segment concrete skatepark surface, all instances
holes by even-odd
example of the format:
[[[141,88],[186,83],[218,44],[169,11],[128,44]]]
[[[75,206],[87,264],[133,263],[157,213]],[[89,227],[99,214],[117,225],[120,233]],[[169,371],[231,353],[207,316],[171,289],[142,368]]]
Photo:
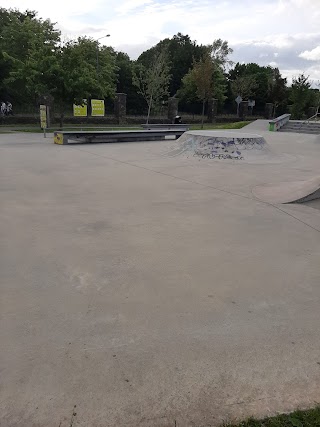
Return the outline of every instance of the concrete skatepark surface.
[[[313,135],[267,133],[258,121],[242,131],[261,134],[274,152],[287,158],[283,163],[257,164],[168,156],[172,141],[59,146],[37,134],[0,134],[0,187],[1,193],[0,228],[1,362],[0,425],[6,427],[71,427],[132,427],[215,426],[226,420],[254,415],[262,416],[309,406],[320,401],[320,262],[320,200],[302,204],[271,204],[257,199],[251,191],[257,186],[288,181],[306,181],[319,175],[320,145]]]
[[[264,201],[271,203],[301,203],[309,201],[316,200],[320,198],[320,178],[318,175],[317,177],[310,179],[306,181],[295,181],[285,182],[273,184],[267,184],[255,187],[253,190],[253,194],[258,198]]]

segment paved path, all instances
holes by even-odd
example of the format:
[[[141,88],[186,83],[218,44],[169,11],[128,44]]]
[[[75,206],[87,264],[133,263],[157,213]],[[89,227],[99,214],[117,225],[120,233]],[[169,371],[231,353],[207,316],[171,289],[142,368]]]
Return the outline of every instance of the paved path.
[[[320,145],[308,136],[266,135],[274,151],[288,156],[288,161],[281,164],[235,164],[165,157],[170,142],[58,146],[40,135],[26,134],[0,135],[0,283],[1,346],[0,355],[1,384],[0,401],[0,425],[6,427],[136,427],[172,427],[209,426],[234,417],[270,414],[320,402],[320,263],[320,205],[272,205],[256,200],[252,193],[253,186],[269,182],[307,179],[319,173]]]

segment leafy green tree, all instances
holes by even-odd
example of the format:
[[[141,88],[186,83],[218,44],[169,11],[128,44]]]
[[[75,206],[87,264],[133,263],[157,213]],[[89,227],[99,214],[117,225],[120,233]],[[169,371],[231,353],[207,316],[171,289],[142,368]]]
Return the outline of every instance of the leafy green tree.
[[[263,109],[267,102],[272,102],[274,105],[274,115],[278,108],[284,112],[288,99],[288,95],[287,80],[281,76],[281,74],[278,68],[273,68],[270,66],[261,66],[255,63],[243,64],[237,63],[234,68],[230,71],[228,76],[232,93],[237,95],[239,92],[244,99],[254,96],[257,108]],[[256,85],[252,84],[255,80]],[[241,89],[244,95],[241,94]]]
[[[243,100],[247,100],[255,95],[255,91],[258,86],[258,85],[254,76],[249,75],[247,76],[242,76],[236,77],[236,79],[235,80],[231,82],[231,85],[234,96],[238,96],[239,94]]]
[[[116,71],[115,58],[111,49],[104,47],[99,47],[96,41],[85,37],[81,37],[74,41],[70,41],[62,46],[59,61],[59,73],[56,73],[57,83],[53,89],[54,96],[59,100],[61,113],[65,110],[66,105],[71,105],[74,103],[82,103],[83,99],[97,98],[102,99],[114,96],[116,88]],[[99,57],[99,68],[97,65],[97,54]]]
[[[290,96],[292,103],[293,101],[292,112],[292,119],[301,119],[304,114],[309,101],[310,101],[311,91],[310,92],[311,83],[308,76],[302,74],[297,77],[294,77],[293,79]]]
[[[43,94],[52,94],[60,110],[60,125],[62,125],[65,109],[75,103],[82,103],[84,99],[88,99],[92,97],[103,98],[114,96],[116,85],[116,69],[114,56],[111,50],[105,47],[100,48],[96,41],[85,37],[69,41],[63,45],[51,45],[45,43],[36,49],[31,49],[25,61],[13,60],[14,68],[7,80],[11,84],[23,84],[27,94],[33,98]],[[99,69],[97,65],[97,53],[99,57]]]
[[[205,108],[206,102],[213,97],[217,98],[222,103],[224,102],[226,89],[227,88],[226,79],[223,72],[226,67],[230,62],[228,55],[232,52],[232,49],[228,47],[228,43],[220,39],[216,39],[211,45],[205,46],[204,52],[199,60],[195,60],[192,67],[182,80],[182,86],[178,93],[179,97],[183,100],[189,102],[193,102],[196,98],[202,101],[202,127],[203,127]]]
[[[161,41],[156,45],[142,53],[136,62],[143,64],[147,68],[152,64],[154,56],[159,54],[163,49],[167,51],[167,57],[169,70],[169,74],[172,76],[169,85],[169,92],[171,96],[174,96],[181,87],[182,80],[192,66],[194,60],[198,61],[207,50],[207,46],[199,45],[194,41],[192,41],[188,35],[184,35],[179,32],[170,39],[168,38]]]
[[[234,63],[229,59],[229,55],[233,53],[233,49],[228,46],[228,42],[221,39],[217,39],[213,41],[212,45],[209,45],[206,47],[211,57],[213,62],[216,66],[220,67],[224,70],[228,67],[229,67]]]
[[[226,77],[223,72],[221,68],[216,66],[213,63],[212,71],[212,75],[208,77],[208,82],[210,82],[210,91],[208,92],[208,96],[206,96],[205,102],[211,98],[216,98],[221,106],[227,97],[225,95],[227,87],[227,82]],[[181,89],[178,92],[178,96],[180,101],[182,101],[182,105],[189,105],[196,106],[199,101],[203,101],[204,100],[199,96],[197,86],[192,69],[183,77]],[[203,102],[201,104],[201,111],[203,107]]]
[[[60,41],[60,32],[56,29],[54,24],[49,20],[43,20],[37,17],[36,12],[31,11],[21,12],[11,9],[7,10],[2,8],[0,12],[0,63],[1,91],[9,96],[21,101],[29,98],[30,94],[25,89],[25,80],[22,76],[23,74],[22,69],[24,69],[29,62],[33,62],[35,57],[40,57],[43,62],[49,61],[54,54],[56,48]]]
[[[274,68],[270,74],[269,81],[268,99],[274,104],[273,116],[277,115],[277,110],[282,107],[283,109],[286,106],[288,97],[287,79],[282,77],[280,72],[278,68]]]
[[[230,83],[236,81],[237,78],[244,78],[239,80],[239,82],[246,82],[253,81],[253,77],[258,85],[254,90],[254,95],[256,103],[256,107],[262,109],[264,108],[265,104],[269,99],[269,94],[270,80],[272,77],[273,69],[270,67],[258,66],[260,65],[254,63],[244,64],[237,63],[233,69],[229,73],[229,77]]]
[[[104,47],[99,47],[96,41],[85,37],[79,37],[76,41],[73,40],[65,44],[61,50],[61,64],[64,89],[69,100],[74,100],[78,101],[85,97],[96,97],[103,98],[114,95],[116,87],[116,71],[115,58],[111,49]],[[99,58],[99,67],[97,67],[97,54]]]
[[[127,54],[122,52],[116,52],[115,58],[117,69],[117,92],[127,94],[127,110],[129,114],[142,114],[145,108],[145,101],[141,94],[137,92],[137,88],[133,83],[133,70],[135,66],[135,62],[131,60]]]
[[[317,88],[312,88],[314,89],[310,89],[310,94],[308,106],[313,108],[316,113],[317,109],[319,114],[320,100],[320,90]]]
[[[60,106],[61,115],[62,119],[65,106],[71,106],[73,102],[81,102],[85,98],[95,97],[102,98],[114,96],[116,86],[116,73],[115,54],[111,48],[100,47],[97,41],[83,37],[61,44],[60,33],[51,21],[38,18],[36,12],[31,11],[21,12],[17,10],[8,10],[1,8],[0,13],[0,45],[1,49],[0,58],[1,96],[8,96],[21,103],[28,101],[34,104],[40,95],[49,94],[54,96],[56,104]]]
[[[168,58],[167,50],[163,50],[159,53],[155,53],[153,60],[149,67],[147,68],[140,63],[137,63],[135,68],[133,71],[133,84],[137,87],[138,91],[144,98],[148,106],[147,123],[149,122],[151,111],[154,106],[159,106],[160,102],[170,94],[168,90],[171,77],[169,73]]]
[[[210,56],[207,54],[202,58],[198,61],[194,62],[193,68],[189,72],[183,79],[183,84],[188,88],[189,94],[191,88],[196,89],[196,94],[198,98],[202,101],[202,112],[201,127],[203,128],[205,108],[206,101],[213,97],[213,77],[215,66]]]
[[[250,75],[246,75],[248,76],[240,76],[236,77],[234,81],[231,82],[231,86],[232,92],[235,97],[239,96],[244,100],[248,100],[249,98],[253,98],[255,94],[255,90],[257,89],[258,85],[254,76]],[[237,110],[237,114],[239,117],[239,104],[238,102]]]

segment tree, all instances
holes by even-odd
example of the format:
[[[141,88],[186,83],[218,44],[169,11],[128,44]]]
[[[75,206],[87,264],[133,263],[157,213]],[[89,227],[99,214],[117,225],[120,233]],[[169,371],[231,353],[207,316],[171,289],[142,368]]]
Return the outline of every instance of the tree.
[[[136,86],[134,86],[132,81],[133,77],[134,61],[132,61],[126,53],[120,52],[116,52],[115,58],[117,69],[117,93],[127,93],[127,111],[132,114],[142,114],[144,110],[145,106],[145,101],[141,94],[137,93]]]
[[[254,76],[250,75],[246,76],[239,76],[235,78],[235,80],[231,82],[231,86],[232,92],[234,96],[240,96],[243,100],[247,100],[255,95],[255,91],[258,86],[258,85]],[[239,117],[239,102],[238,105],[237,110],[237,114]]]
[[[62,45],[43,44],[36,49],[31,49],[28,55],[24,61],[14,60],[14,67],[7,80],[11,84],[23,84],[26,93],[33,98],[43,94],[50,94],[54,96],[56,104],[60,106],[60,126],[62,126],[66,106],[70,106],[74,103],[82,103],[84,99],[88,99],[92,97],[103,98],[114,95],[116,84],[116,69],[114,56],[110,50],[105,47],[99,48],[97,42],[89,38],[81,37],[76,40],[71,40]],[[99,57],[99,69],[97,65],[97,53]]]
[[[310,99],[311,93],[310,89],[311,83],[308,76],[302,74],[297,77],[293,77],[292,87],[291,88],[291,94],[290,98],[293,103],[292,110],[292,119],[300,119],[302,118],[308,103]]]
[[[234,63],[229,59],[229,55],[233,53],[233,49],[228,46],[228,42],[221,39],[217,39],[211,44],[213,45],[208,45],[207,48],[212,59],[213,63],[220,67],[224,70],[229,66],[230,66]]]
[[[79,37],[77,40],[66,43],[61,49],[60,66],[60,84],[55,92],[60,101],[61,111],[63,111],[66,104],[81,103],[83,99],[114,97],[116,86],[116,70],[115,59],[112,50],[106,47],[99,47],[97,41],[84,37]],[[99,69],[97,66],[97,54],[99,58]]]
[[[169,84],[169,92],[171,96],[175,96],[181,85],[182,79],[192,66],[194,60],[198,61],[207,50],[207,46],[199,45],[194,41],[192,41],[188,35],[184,35],[179,32],[170,39],[168,38],[161,41],[156,45],[142,53],[136,62],[143,64],[147,68],[152,64],[154,56],[159,54],[163,49],[167,51],[168,59],[169,74],[172,76]]]
[[[168,90],[170,79],[167,50],[162,50],[159,54],[155,53],[153,60],[149,68],[147,68],[143,65],[138,63],[133,71],[133,84],[137,87],[138,91],[143,97],[148,105],[147,122],[148,124],[152,107],[157,105],[170,94]]]
[[[258,85],[254,76],[248,76],[236,77],[231,83],[232,90],[234,95],[236,96],[240,95],[243,100],[247,100],[255,95],[255,91],[258,86]]]
[[[2,84],[1,88],[2,96],[5,94],[10,97],[14,97],[18,100],[22,101],[30,96],[25,89],[25,82],[22,71],[28,62],[33,62],[34,56],[41,57],[43,61],[50,60],[54,53],[56,48],[60,41],[60,32],[50,20],[43,20],[37,17],[36,12],[32,11],[21,12],[17,10],[10,9],[8,10],[0,8],[0,75]]]
[[[287,83],[287,79],[282,77],[280,72],[278,68],[274,68],[271,73],[269,79],[269,85],[268,96],[270,100],[274,105],[273,116],[275,116],[277,110],[280,106],[284,107],[286,105],[288,93]]]
[[[319,108],[320,106],[320,92],[319,88],[312,88],[314,89],[310,89],[310,94],[308,106],[313,108],[315,112],[318,110],[318,113],[316,114],[320,114]],[[319,83],[317,86],[319,87]]]
[[[273,71],[272,67],[268,66],[267,67],[261,66],[255,63],[243,64],[237,63],[233,69],[229,73],[229,79],[232,90],[232,82],[236,81],[236,79],[240,77],[239,84],[243,82],[246,87],[246,84],[255,79],[257,85],[254,91],[254,95],[256,103],[256,107],[262,109],[264,108],[266,102],[270,99],[269,95],[270,83],[271,78],[272,80]]]
[[[208,78],[208,82],[211,82],[210,89],[204,103],[212,97],[218,100],[219,104],[223,104],[226,98],[225,94],[227,87],[227,82],[226,77],[220,67],[218,67],[213,64],[212,71],[213,74]],[[190,104],[195,108],[199,102],[204,100],[199,96],[196,81],[194,77],[194,74],[191,69],[184,77],[182,81],[182,85],[178,93],[179,100],[183,102],[187,105]],[[201,112],[203,108],[203,102],[201,102]]]
[[[189,72],[183,79],[183,84],[189,88],[193,86],[196,90],[197,97],[202,101],[202,112],[201,127],[203,128],[205,108],[206,101],[213,97],[213,77],[215,66],[210,56],[207,54],[202,58],[198,61],[194,62],[193,68]]]
[[[0,45],[1,49],[0,58],[1,96],[8,96],[22,103],[27,101],[35,103],[40,95],[53,95],[60,108],[62,122],[65,105],[71,106],[75,102],[83,102],[83,98],[97,97],[102,98],[114,96],[116,85],[116,75],[115,54],[111,48],[102,47],[93,39],[83,37],[61,44],[60,33],[51,21],[38,18],[36,12],[31,11],[21,12],[17,10],[8,10],[1,8],[0,13]]]
[[[182,87],[178,93],[183,99],[191,101],[196,97],[202,101],[202,129],[203,127],[205,108],[206,102],[214,96],[222,102],[225,100],[226,80],[223,72],[225,68],[230,62],[228,56],[232,51],[227,42],[217,38],[212,44],[205,47],[205,51],[199,61],[194,60],[192,69],[185,75],[182,81]]]

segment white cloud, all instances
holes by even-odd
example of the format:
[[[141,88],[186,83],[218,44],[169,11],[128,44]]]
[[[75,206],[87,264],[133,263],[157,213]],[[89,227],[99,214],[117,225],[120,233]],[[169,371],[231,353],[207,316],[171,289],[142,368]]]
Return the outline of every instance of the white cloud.
[[[257,62],[264,66],[276,61],[281,71],[286,70],[290,73],[297,69],[305,70],[310,68],[306,55],[310,55],[314,61],[319,60],[316,49],[320,42],[319,24],[320,16],[319,0],[243,0],[239,1],[223,0],[72,0],[57,0],[53,2],[41,0],[10,0],[0,0],[0,7],[17,7],[24,11],[27,7],[39,11],[39,16],[56,21],[65,38],[71,38],[83,35],[98,38],[109,32],[111,37],[100,42],[112,45],[116,50],[125,50],[134,60],[142,52],[164,38],[172,36],[178,32],[188,35],[199,43],[208,44],[218,37],[227,40],[234,49],[234,59],[240,62]],[[317,75],[317,67],[311,68],[312,76]]]
[[[308,67],[310,68],[302,69],[282,69],[281,71],[283,76],[287,78],[288,84],[291,85],[292,83],[292,79],[297,77],[301,74],[308,76],[312,84],[311,88],[315,88],[319,89],[320,75],[320,69],[317,67]]]
[[[10,0],[9,2],[5,1],[0,1],[0,6],[6,8],[10,7],[13,8],[17,8],[23,11],[27,9],[37,11],[41,17],[45,18],[49,18],[53,21],[57,20],[61,22],[64,16],[73,16],[77,19],[78,16],[88,13],[97,8],[103,3],[103,0],[66,0],[68,1],[62,0],[49,1],[39,0]]]
[[[292,34],[275,33],[275,34],[267,36],[263,38],[259,39],[257,38],[253,39],[239,40],[232,44],[236,45],[243,44],[265,47],[266,46],[282,49],[292,47],[299,41],[304,40],[310,40],[319,35],[320,33],[300,33]],[[279,54],[277,52],[273,54],[275,57]]]
[[[154,1],[150,0],[130,0],[121,4],[115,9],[116,11],[117,12],[121,14],[126,14],[131,11],[138,8],[151,3]]]
[[[308,51],[308,50],[305,51],[300,54],[299,57],[303,58],[310,61],[319,61],[320,59],[320,46],[317,46],[317,47],[313,49]]]

